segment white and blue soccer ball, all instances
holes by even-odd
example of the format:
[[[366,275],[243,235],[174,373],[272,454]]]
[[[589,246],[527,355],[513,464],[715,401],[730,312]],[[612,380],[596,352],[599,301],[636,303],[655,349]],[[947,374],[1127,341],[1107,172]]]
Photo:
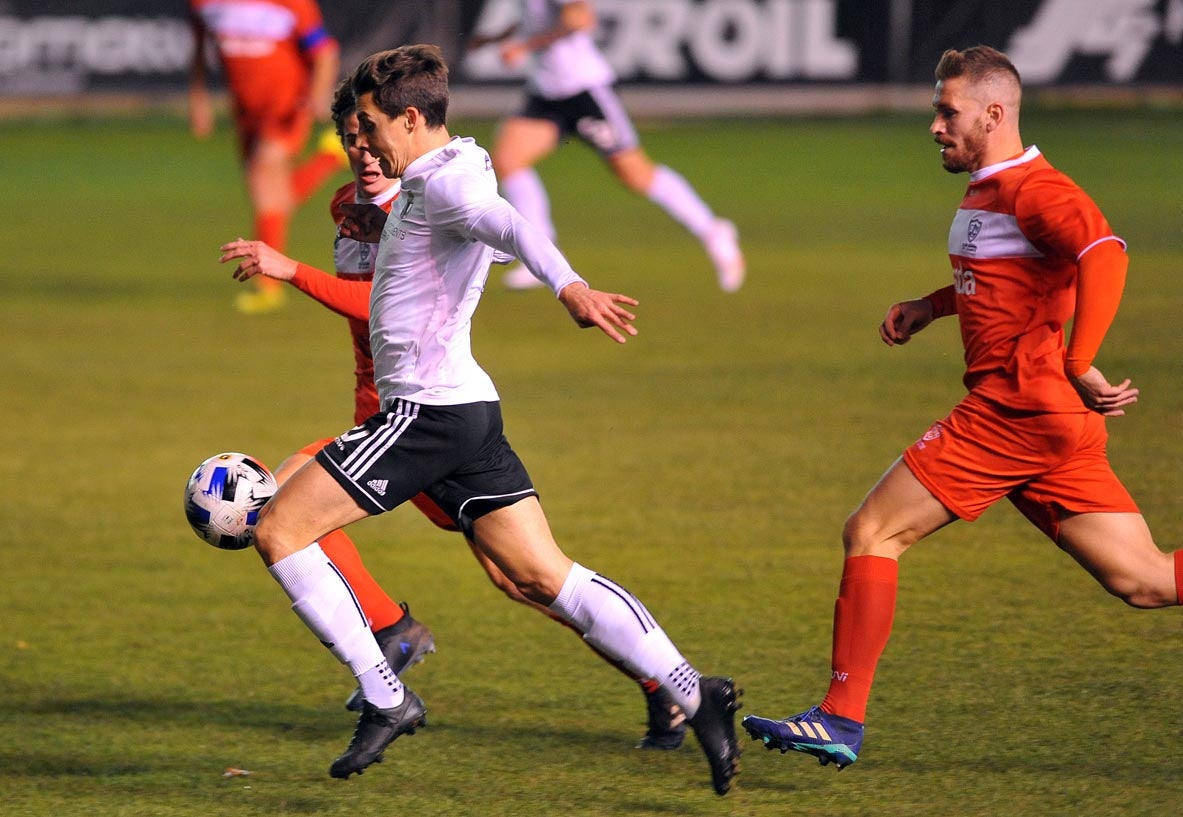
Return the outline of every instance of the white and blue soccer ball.
[[[226,452],[211,457],[200,464],[189,478],[184,495],[185,515],[194,532],[205,542],[220,549],[237,550],[253,545],[255,528],[260,510],[277,491],[276,479],[265,466],[253,457],[238,452]]]

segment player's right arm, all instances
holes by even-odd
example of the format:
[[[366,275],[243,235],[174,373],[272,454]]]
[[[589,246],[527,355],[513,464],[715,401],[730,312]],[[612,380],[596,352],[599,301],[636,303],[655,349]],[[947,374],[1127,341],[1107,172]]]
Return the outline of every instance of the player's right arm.
[[[188,97],[188,111],[191,133],[198,138],[206,138],[213,132],[214,119],[208,87],[208,81],[206,67],[206,31],[204,23],[196,13],[191,13],[190,20],[193,39],[193,55],[190,67],[190,81]]]
[[[342,279],[288,257],[262,241],[239,239],[221,246],[220,263],[238,261],[233,277],[241,282],[258,275],[289,282],[331,310],[345,317],[364,321],[369,319],[369,298],[371,286],[369,281]]]
[[[323,123],[329,120],[333,95],[338,79],[340,64],[339,47],[335,39],[329,38],[313,52],[307,104],[315,120]]]
[[[296,270],[290,282],[299,289],[332,311],[344,317],[368,322],[371,287],[371,282],[367,280],[341,278],[302,263],[297,263]]]
[[[926,327],[934,318],[932,303],[926,297],[893,304],[888,310],[884,319],[879,328],[881,339],[889,346],[905,344],[912,335]]]
[[[469,39],[466,45],[466,50],[473,51],[483,48],[489,45],[502,42],[506,40],[516,33],[519,27],[519,23],[515,22],[501,30],[493,33],[485,34],[476,34]]]
[[[892,304],[879,328],[882,340],[889,345],[899,345],[907,342],[913,334],[922,330],[937,318],[943,317],[957,313],[956,296],[953,286],[949,285],[933,292],[923,298]]]
[[[529,54],[543,50],[559,40],[579,31],[589,31],[595,28],[597,21],[593,7],[588,0],[571,0],[564,3],[556,24],[550,29],[536,34],[524,40],[509,40],[502,43],[501,50],[501,59],[506,65],[513,66],[521,64]]]

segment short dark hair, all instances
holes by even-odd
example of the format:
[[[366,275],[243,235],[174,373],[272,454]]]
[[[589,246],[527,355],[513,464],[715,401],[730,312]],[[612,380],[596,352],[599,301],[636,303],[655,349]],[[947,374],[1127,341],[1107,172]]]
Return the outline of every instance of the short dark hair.
[[[979,45],[960,51],[948,48],[942,55],[935,70],[936,79],[941,81],[964,76],[973,82],[977,82],[990,78],[1008,75],[1021,86],[1021,79],[1018,71],[1008,57],[1003,53],[989,46]]]
[[[448,103],[448,69],[440,49],[433,45],[420,44],[404,46],[371,55],[358,66],[349,80],[353,96],[357,99],[368,93],[372,93],[376,105],[386,116],[395,117],[410,107],[416,107],[423,115],[426,126],[430,129],[445,126]]]
[[[344,136],[344,121],[356,110],[356,100],[349,79],[344,79],[336,87],[330,109],[336,132],[339,138]]]

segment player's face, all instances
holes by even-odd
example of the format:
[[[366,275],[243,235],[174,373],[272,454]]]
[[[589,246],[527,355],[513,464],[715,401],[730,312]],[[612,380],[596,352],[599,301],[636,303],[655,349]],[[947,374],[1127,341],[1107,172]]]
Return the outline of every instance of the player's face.
[[[366,93],[359,98],[356,113],[359,125],[356,145],[366,151],[377,160],[386,178],[399,178],[411,160],[412,131],[408,124],[405,112],[394,117],[389,117],[378,108],[371,93]]]
[[[940,146],[943,167],[951,173],[972,172],[982,168],[987,145],[986,114],[985,107],[971,91],[966,80],[960,77],[938,81],[933,99],[934,118],[929,131]]]
[[[359,147],[357,143],[359,124],[356,112],[346,116],[342,123],[342,142],[359,191],[366,197],[374,198],[390,188],[392,181],[385,176],[377,159],[367,150]]]

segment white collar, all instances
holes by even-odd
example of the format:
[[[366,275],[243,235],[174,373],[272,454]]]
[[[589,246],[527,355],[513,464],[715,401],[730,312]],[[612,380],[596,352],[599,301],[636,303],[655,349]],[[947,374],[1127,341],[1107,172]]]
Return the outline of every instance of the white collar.
[[[994,164],[980,169],[971,173],[970,178],[971,183],[980,181],[1002,171],[1025,163],[1031,161],[1041,155],[1037,146],[1032,145],[1019,157]]]

